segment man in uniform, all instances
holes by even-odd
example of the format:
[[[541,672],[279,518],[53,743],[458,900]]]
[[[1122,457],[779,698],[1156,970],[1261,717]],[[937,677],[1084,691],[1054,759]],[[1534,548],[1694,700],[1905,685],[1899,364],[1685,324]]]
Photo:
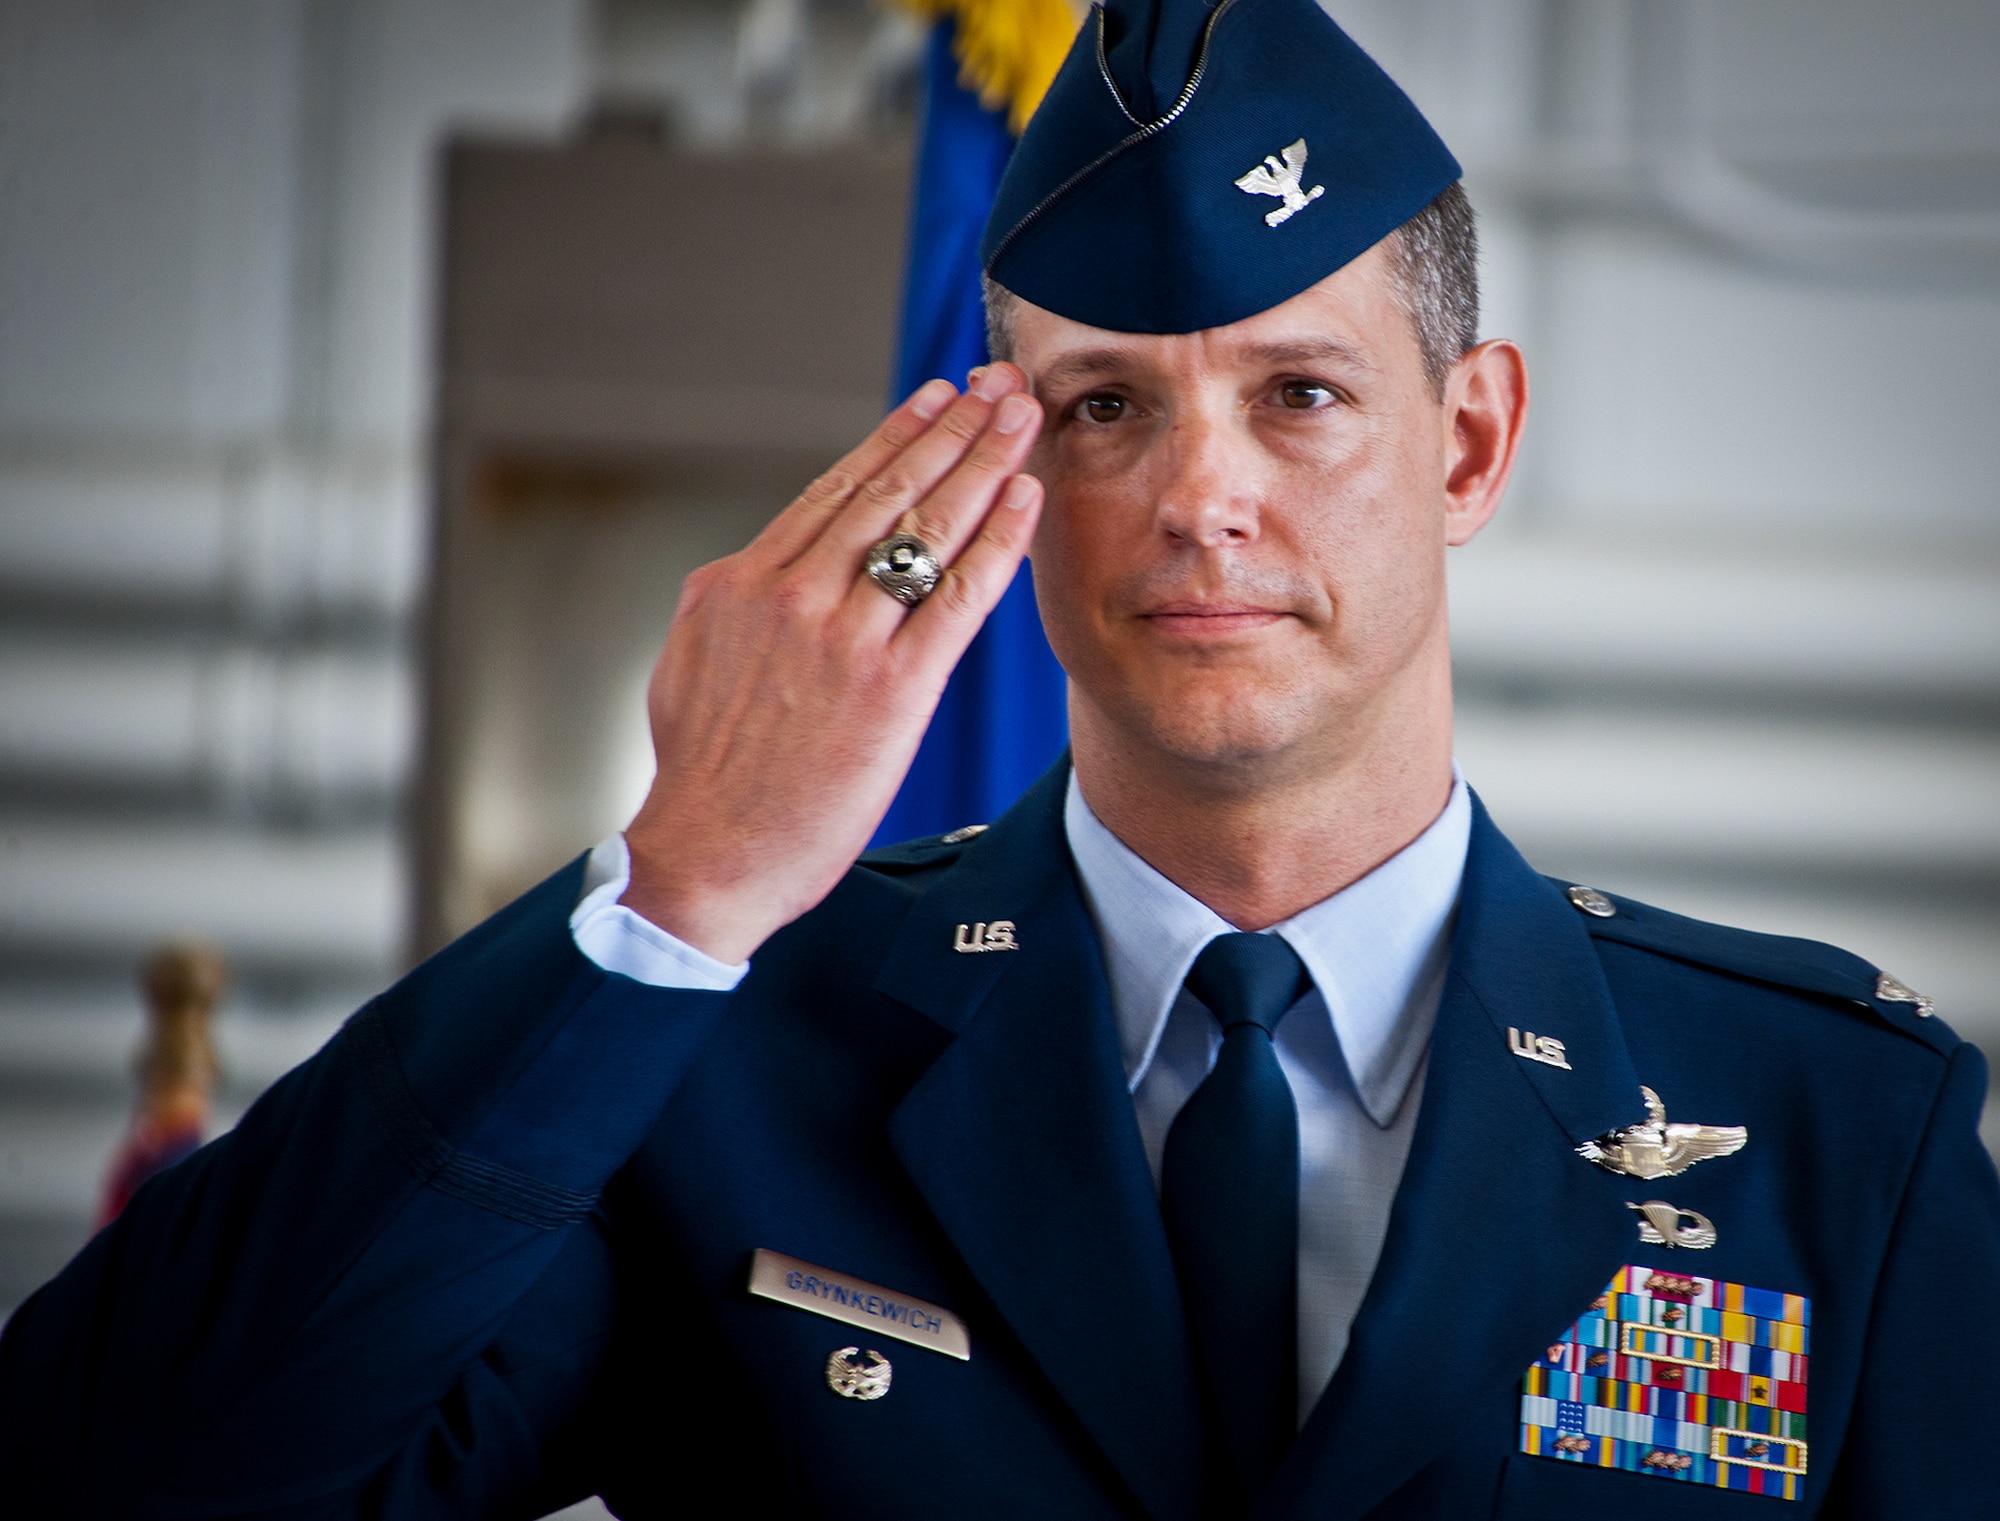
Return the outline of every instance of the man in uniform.
[[[1471,224],[1450,155],[1398,89],[1307,0],[1119,0],[1095,13],[1018,150],[986,239],[997,361],[960,393],[932,382],[741,552],[689,579],[650,692],[659,774],[633,824],[370,1003],[225,1138],[159,1178],[12,1322],[0,1347],[0,1490],[13,1514],[108,1516],[530,1516],[596,1490],[622,1515],[1473,1517],[1992,1516],[1978,1451],[1993,1422],[2000,1190],[1975,1134],[1985,1070],[1914,993],[1842,951],[1707,926],[1532,872],[1453,772],[1443,562],[1497,507],[1526,411],[1525,369],[1510,343],[1474,343]],[[996,824],[861,857],[952,665],[1033,540],[1039,601],[1070,680],[1073,753]]]

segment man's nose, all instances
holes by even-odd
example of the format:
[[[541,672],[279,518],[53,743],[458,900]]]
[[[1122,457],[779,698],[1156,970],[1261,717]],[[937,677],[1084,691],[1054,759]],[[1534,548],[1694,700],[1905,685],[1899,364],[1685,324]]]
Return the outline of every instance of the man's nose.
[[[1157,499],[1156,518],[1164,532],[1199,548],[1217,548],[1254,541],[1260,528],[1255,488],[1256,470],[1247,441],[1228,419],[1194,417],[1175,420],[1164,441],[1167,462]]]

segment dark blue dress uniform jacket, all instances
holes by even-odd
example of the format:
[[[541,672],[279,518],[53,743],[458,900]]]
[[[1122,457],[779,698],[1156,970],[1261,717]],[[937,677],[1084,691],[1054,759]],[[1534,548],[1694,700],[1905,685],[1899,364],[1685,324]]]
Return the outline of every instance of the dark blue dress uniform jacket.
[[[25,1517],[530,1517],[597,1490],[623,1516],[1198,1517],[1205,1451],[1179,1294],[1123,1074],[1100,957],[1063,838],[1060,769],[973,844],[924,843],[867,857],[824,904],[770,941],[735,994],[657,991],[593,967],[568,935],[581,864],[540,886],[376,999],[223,1138],[158,1179],[15,1317],[0,1344],[0,1511]],[[1345,1359],[1255,1514],[1275,1518],[1993,1518],[2000,1510],[1987,1452],[2000,1412],[2000,1187],[1974,1132],[1986,1078],[1979,1053],[1909,1006],[1876,1000],[1874,968],[1829,947],[1714,928],[1619,899],[1614,918],[1586,917],[1525,863],[1479,810],[1416,1134],[1380,1262]],[[1521,1376],[1628,1261],[1811,1297],[1810,1470],[1803,1503],[1518,1454]],[[951,1308],[970,1326],[969,1362],[875,1338],[894,1366],[892,1392],[872,1404],[835,1397],[822,1376],[828,1354],[868,1333],[744,1292],[750,1254],[761,1246]],[[1642,1117],[1642,1081],[1681,1119],[1749,1127],[1746,1149],[1650,1185],[1602,1171],[1574,1148]],[[1632,1202],[1653,1196],[1710,1216],[1721,1242],[1705,1253],[1638,1245]],[[1014,919],[1018,951],[956,954],[957,925]],[[1509,1027],[1563,1039],[1572,1071],[1519,1059]]]

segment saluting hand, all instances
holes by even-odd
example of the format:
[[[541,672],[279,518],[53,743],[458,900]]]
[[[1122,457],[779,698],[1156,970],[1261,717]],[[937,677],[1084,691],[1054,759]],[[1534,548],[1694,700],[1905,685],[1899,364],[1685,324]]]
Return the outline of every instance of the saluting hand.
[[[952,669],[1007,587],[1031,540],[1044,498],[1039,481],[1018,472],[1037,435],[1042,414],[1018,368],[990,365],[963,396],[942,379],[929,382],[889,415],[866,441],[813,483],[747,547],[688,576],[648,691],[657,770],[649,795],[627,830],[633,872],[623,903],[689,944],[726,963],[744,960],[772,933],[821,901],[865,847],[906,773]],[[894,532],[909,532],[930,545],[948,568],[929,599],[911,611],[861,573],[867,548]]]

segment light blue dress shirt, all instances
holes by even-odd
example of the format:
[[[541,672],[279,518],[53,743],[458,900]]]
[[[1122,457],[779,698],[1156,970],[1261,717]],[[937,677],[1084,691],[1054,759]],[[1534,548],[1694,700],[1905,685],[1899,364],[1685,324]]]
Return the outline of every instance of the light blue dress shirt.
[[[1279,1024],[1274,1045],[1298,1107],[1301,1145],[1298,1362],[1301,1423],[1336,1369],[1382,1248],[1391,1205],[1409,1152],[1470,833],[1471,801],[1457,773],[1442,814],[1409,846],[1348,887],[1270,929],[1298,953],[1314,984]],[[1067,836],[1104,951],[1127,1076],[1156,1185],[1168,1129],[1184,1102],[1210,1071],[1220,1048],[1220,1028],[1182,983],[1203,947],[1234,927],[1137,856],[1090,812],[1072,772],[1065,812]]]
[[[1379,1258],[1415,1124],[1432,1027],[1439,1003],[1470,831],[1470,796],[1458,773],[1442,814],[1409,846],[1348,887],[1271,929],[1297,951],[1314,985],[1280,1024],[1275,1045],[1298,1106],[1301,1141],[1299,1284],[1299,1410],[1302,1423],[1341,1360],[1354,1318]],[[1091,813],[1072,772],[1065,807],[1066,835],[1103,949],[1128,1083],[1156,1185],[1167,1131],[1185,1100],[1213,1067],[1221,1040],[1215,1021],[1181,984],[1204,945],[1235,928],[1141,859]],[[630,876],[623,835],[613,835],[594,849],[571,927],[580,950],[600,967],[658,987],[729,991],[749,967],[717,962],[618,903]]]

